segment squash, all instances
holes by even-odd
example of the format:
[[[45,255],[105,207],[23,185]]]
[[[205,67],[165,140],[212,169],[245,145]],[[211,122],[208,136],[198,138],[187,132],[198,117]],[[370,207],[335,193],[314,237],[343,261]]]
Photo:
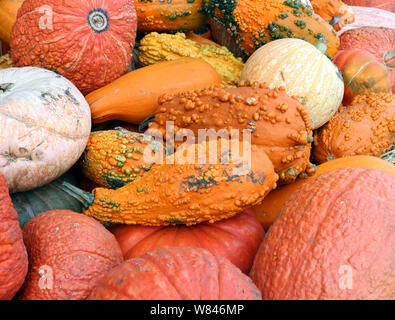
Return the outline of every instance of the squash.
[[[395,177],[380,170],[361,168],[341,168],[324,173],[303,185],[285,204],[275,222],[268,233],[256,256],[249,276],[261,291],[264,300],[317,300],[364,300],[393,299],[395,288],[393,263],[395,254],[395,196]]]
[[[141,176],[150,169],[154,162],[145,162],[145,154],[150,159],[154,159],[155,153],[164,153],[163,145],[157,142],[150,136],[139,133],[131,132],[120,127],[115,130],[98,131],[91,134],[84,152],[79,163],[83,175],[98,185],[98,186],[116,189],[123,186]],[[150,151],[150,155],[144,153]]]
[[[23,240],[21,231],[17,219],[17,214],[14,208],[8,191],[7,182],[0,172],[0,300],[11,300],[23,284],[28,268],[28,258],[26,249]]]
[[[23,237],[29,257],[29,269],[27,278],[22,288],[19,299],[24,300],[83,300],[87,298],[97,282],[105,273],[123,262],[122,252],[113,235],[103,226],[92,218],[67,210],[53,210],[40,214],[28,222],[23,229]]]
[[[306,175],[314,173],[314,167],[309,161],[312,138],[311,120],[302,105],[295,99],[288,96],[283,88],[271,90],[264,84],[240,85],[236,88],[216,88],[208,90],[202,93],[197,91],[187,91],[175,96],[168,95],[161,98],[159,111],[149,126],[148,133],[155,135],[157,131],[164,137],[170,136],[166,141],[167,150],[171,150],[181,144],[182,140],[178,142],[174,138],[183,134],[183,130],[187,129],[195,135],[199,137],[199,130],[208,132],[214,130],[214,134],[222,136],[221,130],[227,137],[232,136],[232,130],[238,130],[238,139],[247,139],[247,134],[250,134],[252,144],[268,155],[274,166],[275,171],[280,177],[279,184],[289,183],[296,179],[298,175]],[[166,125],[167,121],[174,121],[174,130]]]
[[[355,97],[351,104],[345,107],[341,107],[336,115],[329,121],[327,125],[315,132],[313,157],[320,163],[347,156],[362,155],[380,156],[387,151],[390,150],[395,142],[395,95],[387,93],[369,93],[368,95]]]
[[[0,172],[5,176],[11,193],[30,190],[46,184],[57,178],[67,171],[80,157],[85,147],[90,134],[91,122],[89,107],[83,96],[70,81],[52,71],[33,67],[0,69]]]
[[[386,10],[393,12],[395,12],[395,4],[393,0],[342,0],[347,4],[353,6],[371,7]]]
[[[211,31],[207,31],[208,35],[206,34],[198,34],[192,31],[191,31],[187,33],[186,34],[186,38],[195,42],[201,45],[203,44],[214,45],[220,48],[221,46],[212,40],[211,35]]]
[[[331,24],[337,31],[343,28],[345,25],[353,23],[355,19],[352,9],[348,6],[341,0],[310,0],[312,7],[313,5],[314,12],[320,16],[325,20]]]
[[[55,71],[73,82],[84,95],[110,83],[128,71],[136,36],[137,18],[133,0],[104,0],[99,3],[85,0],[62,1],[50,0],[25,0],[18,12],[17,19],[12,31],[10,44],[13,63],[17,66],[32,66],[41,67]]]
[[[316,48],[307,42],[299,39],[280,39],[269,43],[258,49],[247,61],[242,71],[241,77],[241,81],[258,82],[265,82],[272,88],[283,86],[288,94],[292,96],[296,96],[300,102],[306,109],[312,121],[313,130],[319,127],[328,121],[337,110],[340,105],[343,98],[344,90],[343,80],[340,72],[336,66]]]
[[[114,225],[110,229],[120,245],[125,260],[136,258],[147,252],[160,247],[167,246],[193,247],[206,249],[215,255],[225,257],[243,272],[247,273],[252,265],[253,259],[258,248],[263,239],[264,233],[263,228],[255,218],[252,210],[248,210],[236,216],[222,221],[216,222],[212,224],[207,222],[190,227],[182,226],[156,227],[121,225]]]
[[[229,218],[242,212],[247,208],[255,204],[259,204],[269,191],[275,188],[278,175],[274,172],[273,165],[264,151],[259,150],[247,143],[239,143],[239,150],[235,152],[232,141],[224,140],[213,140],[199,144],[193,144],[186,147],[178,148],[174,154],[168,156],[163,163],[157,163],[140,178],[116,190],[101,188],[94,189],[93,194],[87,193],[66,183],[62,183],[61,187],[67,192],[84,201],[84,214],[95,218],[102,222],[132,224],[139,224],[149,226],[162,226],[184,224],[188,226],[206,221],[213,222]],[[207,156],[210,150],[217,156],[212,163],[208,164]],[[249,148],[251,159],[246,159],[246,154],[242,157],[236,153],[248,152]],[[198,157],[206,154],[206,160]],[[245,164],[240,167],[241,161]]]
[[[106,274],[98,283],[88,299],[93,300],[260,300],[261,296],[256,287],[248,277],[226,259],[220,256],[215,256],[205,249],[182,247],[163,247],[151,251],[137,258],[131,259],[126,261]]]
[[[347,50],[339,50],[333,61],[341,71],[344,83],[345,90],[343,100],[343,105],[347,105],[350,104],[353,98],[358,95],[363,95],[372,92],[391,92],[392,83],[386,67],[382,63],[378,62],[374,56],[364,50],[356,49],[351,49]]]
[[[148,117],[154,114],[158,106],[158,98],[165,93],[175,93],[190,89],[203,89],[212,85],[221,83],[221,79],[213,67],[203,60],[195,58],[183,58],[173,61],[164,62],[138,69],[127,74],[121,77],[110,84],[87,95],[86,99],[91,108],[92,118],[94,123],[99,123],[111,120],[119,120],[139,124]]]
[[[257,219],[266,231],[272,225],[285,203],[291,196],[305,184],[314,178],[328,171],[340,168],[352,167],[356,167],[376,169],[383,171],[395,176],[395,165],[377,157],[369,156],[360,155],[354,156],[340,158],[325,162],[317,166],[317,170],[315,175],[307,178],[308,179],[297,179],[294,183],[282,186],[279,187],[272,191],[266,196],[261,204],[251,208]]]
[[[12,28],[16,20],[18,10],[21,6],[24,0],[1,0],[0,3],[0,41],[4,41],[4,43],[9,44],[11,35]]]
[[[9,54],[5,54],[7,55],[0,56],[0,69],[5,69],[13,67],[11,59]]]
[[[375,56],[377,61],[385,65],[391,78],[392,84],[392,91],[395,92],[395,28],[367,27],[361,27],[363,28],[354,29],[344,32],[341,36],[341,43],[340,50],[359,49],[364,50]]]
[[[271,41],[283,38],[299,38],[307,41],[314,45],[321,39],[325,39],[327,46],[326,53],[331,56],[335,55],[339,46],[339,39],[332,27],[318,15],[314,13],[312,8],[305,5],[298,1],[292,0],[239,0],[235,1],[217,0],[208,0],[204,5],[204,9],[210,18],[209,21],[211,27],[214,40],[220,44],[228,47],[235,55],[246,59],[255,51],[262,46]]]
[[[202,4],[203,0],[173,0],[169,1],[155,0],[137,0],[135,3],[138,19],[138,30],[144,32],[149,32],[156,31],[160,32],[169,31],[177,31],[181,32],[198,29],[205,23],[206,17],[202,11]]]
[[[60,182],[65,181],[73,185],[78,186],[77,180],[72,173],[70,170],[57,179],[41,187],[28,191],[15,193],[11,194],[11,197],[14,207],[18,214],[18,219],[21,229],[25,226],[27,222],[42,212],[58,209],[65,209],[77,212],[82,213],[82,206],[80,202],[73,197],[65,193],[57,186]]]
[[[167,34],[159,34],[154,32],[147,35],[140,41],[139,54],[139,60],[142,66],[145,66],[165,61],[169,61],[178,59],[182,57],[192,57],[202,59],[210,64],[218,73],[222,80],[226,84],[233,85],[238,83],[240,79],[240,75],[244,64],[241,58],[235,58],[231,52],[225,47],[217,47],[216,45],[200,44],[192,40],[187,39],[185,33]]]

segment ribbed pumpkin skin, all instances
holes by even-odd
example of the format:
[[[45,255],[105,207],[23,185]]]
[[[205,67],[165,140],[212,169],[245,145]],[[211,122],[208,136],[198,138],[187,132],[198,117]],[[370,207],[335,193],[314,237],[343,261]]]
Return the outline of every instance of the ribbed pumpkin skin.
[[[313,179],[321,174],[334,169],[350,167],[356,167],[376,169],[389,173],[395,177],[395,165],[389,162],[376,157],[359,155],[360,156],[353,156],[336,159],[323,163],[317,166],[317,170],[315,175],[304,179],[297,179],[294,183],[278,187],[270,192],[263,200],[262,204],[251,208],[258,220],[266,230],[272,225],[285,203],[292,195],[294,193],[309,181]]]
[[[8,191],[7,182],[1,173],[0,176],[0,300],[11,300],[23,284],[28,268],[28,258],[25,245],[24,246],[22,235],[17,218],[17,214],[11,201]]]
[[[343,2],[349,5],[353,6],[372,7],[386,10],[390,11],[395,12],[395,2],[392,0],[343,0]]]
[[[225,258],[213,255],[205,249],[184,247],[163,247],[151,251],[137,258],[128,260],[105,275],[98,283],[88,299],[95,300],[261,300],[261,295],[251,280]]]
[[[12,28],[16,20],[18,10],[22,4],[24,0],[1,0],[0,3],[0,41],[5,41],[3,42],[9,44],[11,35]]]
[[[356,29],[348,30],[341,35],[341,44],[339,50],[360,49],[368,52],[375,56],[377,61],[384,64],[386,66],[392,82],[392,91],[395,92],[395,50],[395,28],[371,27],[363,27]]]
[[[147,252],[160,247],[167,246],[193,247],[206,249],[216,256],[223,256],[244,272],[248,272],[251,266],[256,252],[264,236],[264,230],[254,216],[252,211],[248,210],[234,217],[213,223],[203,223],[189,227],[181,226],[159,227],[130,226],[124,225],[115,225],[110,230],[115,236],[123,252],[125,260],[135,258]]]
[[[74,1],[42,0],[25,0],[18,13],[18,17],[11,34],[11,47],[12,59],[16,66],[35,66],[57,71],[75,84],[84,95],[113,81],[127,72],[130,62],[136,35],[137,19],[135,8],[132,0],[95,0],[91,1],[79,0]],[[45,16],[52,14],[46,10],[51,7],[53,18],[53,27],[48,26]]]
[[[395,273],[393,262],[395,251],[395,202],[395,177],[379,170],[358,168],[343,168],[327,172],[305,184],[284,206],[278,218],[268,233],[256,256],[250,276],[262,293],[263,299],[349,299],[353,300],[368,299],[393,299],[395,288]]]
[[[29,256],[29,269],[28,276],[23,286],[19,298],[23,300],[82,300],[87,298],[100,277],[123,261],[122,253],[113,235],[98,222],[91,218],[68,210],[52,210],[41,214],[29,221],[23,229],[23,237]],[[48,270],[52,269],[52,276]],[[44,278],[39,278],[42,273]],[[47,268],[42,269],[43,265]]]
[[[342,100],[344,91],[344,86],[340,71],[337,68],[328,58],[312,45],[305,41],[298,39],[279,39],[271,42],[258,49],[247,61],[242,71],[241,78],[242,81],[263,82],[267,83],[270,88],[281,87],[285,87],[287,93],[292,96],[296,96],[300,102],[304,105],[312,120],[313,129],[320,127],[329,120],[332,115],[336,112]]]

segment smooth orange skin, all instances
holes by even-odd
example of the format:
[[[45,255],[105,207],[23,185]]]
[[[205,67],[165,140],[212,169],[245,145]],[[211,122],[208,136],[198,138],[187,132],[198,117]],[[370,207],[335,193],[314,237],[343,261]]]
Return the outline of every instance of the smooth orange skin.
[[[122,253],[115,237],[98,222],[84,215],[68,210],[52,210],[40,214],[28,222],[23,229],[23,237],[29,256],[29,272],[18,299],[25,300],[83,300],[87,298],[100,277],[123,261]],[[47,266],[53,270],[53,286],[48,282],[43,282],[48,285],[41,290],[39,270],[43,266]],[[49,272],[45,271],[49,282],[51,278]]]
[[[343,168],[326,172],[302,186],[285,204],[279,216],[269,231],[256,256],[250,274],[251,278],[261,291],[263,299],[272,300],[316,300],[343,299],[358,300],[393,299],[395,290],[395,273],[393,262],[395,251],[395,177],[379,170],[360,168]]]
[[[392,82],[386,67],[382,63],[378,62],[374,56],[366,51],[358,49],[351,49],[349,50],[340,50],[334,58],[333,63],[335,63],[341,72],[344,80],[345,89],[343,101],[343,105],[349,104],[355,96],[369,93],[370,91],[375,92],[391,92]]]
[[[26,248],[23,242],[22,232],[21,232],[19,223],[17,219],[17,213],[14,208],[10,197],[6,179],[0,173],[0,300],[11,300],[23,284],[28,268],[28,258]]]
[[[10,42],[12,28],[16,20],[18,10],[22,4],[24,0],[0,0],[0,40],[4,42],[5,44],[9,44]],[[4,55],[7,52],[3,52]]]
[[[281,186],[270,192],[260,205],[251,208],[253,211],[257,220],[261,223],[265,230],[268,230],[275,220],[284,205],[289,198],[306,183],[325,172],[339,168],[354,167],[377,169],[389,173],[395,177],[395,165],[389,162],[376,157],[359,155],[360,156],[353,156],[336,159],[323,163],[317,166],[317,170],[315,175],[307,178],[308,179],[298,179],[292,184]]]
[[[372,7],[390,11],[395,13],[395,2],[392,0],[343,0],[343,2],[349,5],[353,6]]]
[[[184,58],[160,63],[137,69],[119,78],[110,84],[93,92],[85,97],[91,108],[92,118],[94,123],[99,123],[111,120],[120,120],[131,123],[138,124],[150,116],[154,114],[158,107],[158,98],[165,93],[176,93],[191,89],[202,89],[217,84],[221,84],[221,79],[218,74],[212,66],[203,60],[195,58]]]
[[[187,247],[170,247],[166,246],[152,250],[136,258],[128,260],[108,273],[100,280],[90,296],[89,300],[261,300],[261,295],[250,279],[226,259],[220,256],[216,256],[204,249]]]
[[[222,256],[228,259],[237,267],[247,274],[252,264],[253,259],[258,248],[264,237],[264,231],[251,210],[246,211],[234,217],[214,223],[203,223],[189,227],[182,226],[160,227],[131,226],[123,225],[114,225],[111,229],[121,247],[125,260],[135,258],[151,250],[164,246],[181,246],[203,248],[215,255]]]

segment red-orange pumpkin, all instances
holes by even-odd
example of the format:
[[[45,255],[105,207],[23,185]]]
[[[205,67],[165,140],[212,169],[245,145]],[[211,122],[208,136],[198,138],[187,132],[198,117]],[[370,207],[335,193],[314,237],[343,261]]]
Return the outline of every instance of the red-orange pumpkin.
[[[252,264],[256,252],[263,239],[264,231],[262,227],[254,216],[252,211],[250,210],[231,218],[213,223],[206,222],[191,227],[181,226],[157,227],[125,225],[115,225],[111,230],[114,234],[120,246],[126,260],[137,257],[156,248],[164,246],[182,246],[202,248],[206,249],[213,254],[225,257],[244,272],[248,272]]]
[[[40,214],[28,222],[23,229],[23,238],[29,255],[29,269],[27,278],[23,286],[19,298],[23,300],[82,300],[87,298],[100,277],[123,261],[122,253],[116,239],[107,229],[94,219],[68,210],[52,210]]]
[[[286,202],[279,216],[268,233],[255,258],[250,276],[261,291],[264,299],[393,299],[395,290],[395,271],[394,267],[395,245],[395,177],[379,170],[360,168],[343,168],[326,172],[306,183]]]
[[[90,300],[260,300],[261,296],[257,288],[250,279],[226,259],[220,256],[215,256],[205,249],[185,247],[162,247],[151,251],[137,258],[128,260],[108,273],[100,280],[90,296]]]
[[[395,1],[393,0],[343,0],[344,3],[353,6],[372,7],[386,10],[390,11],[395,12]]]
[[[28,259],[26,249],[23,241],[22,234],[17,217],[17,213],[14,208],[8,191],[7,182],[4,177],[0,173],[0,300],[8,300],[12,299],[23,283],[28,269]]]
[[[111,82],[126,73],[129,67],[136,35],[137,21],[135,8],[132,0],[110,0],[96,1],[77,0],[69,1],[47,0],[25,0],[20,9],[11,34],[11,48],[12,60],[16,66],[36,66],[56,71],[74,83],[82,93],[86,94]]]
[[[371,91],[376,93],[381,92],[391,92],[391,88],[392,86],[390,77],[387,68],[382,63],[378,62],[373,55],[363,50],[357,49],[350,49],[348,50],[342,50],[337,53],[333,61],[338,67],[342,74],[344,82],[344,93],[343,104],[348,105],[355,96],[366,94]]]

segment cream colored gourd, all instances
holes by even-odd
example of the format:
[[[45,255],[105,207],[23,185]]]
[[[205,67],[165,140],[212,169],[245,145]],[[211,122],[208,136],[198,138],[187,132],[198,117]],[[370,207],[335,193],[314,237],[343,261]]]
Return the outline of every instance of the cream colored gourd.
[[[29,190],[48,183],[66,172],[80,157],[85,147],[90,134],[91,124],[90,108],[80,91],[67,79],[51,71],[33,67],[0,69],[0,173],[5,176],[11,193]]]
[[[314,130],[326,123],[337,110],[340,105],[343,98],[344,90],[344,86],[341,74],[337,67],[323,54],[315,47],[308,42],[298,39],[288,38],[272,41],[255,51],[247,61],[242,71],[241,77],[241,81],[254,82],[264,82],[268,84],[270,88],[281,87],[285,87],[286,91],[289,95],[297,97],[300,102],[305,106],[312,120]]]

